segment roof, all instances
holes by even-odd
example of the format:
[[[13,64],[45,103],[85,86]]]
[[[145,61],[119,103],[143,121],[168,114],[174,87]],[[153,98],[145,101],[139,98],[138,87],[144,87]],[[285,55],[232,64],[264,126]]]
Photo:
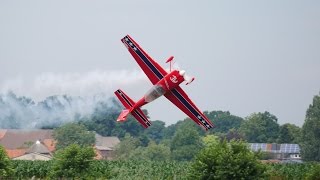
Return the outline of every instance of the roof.
[[[110,148],[105,146],[95,146],[97,150],[105,150],[107,151],[114,150]]]
[[[52,156],[50,155],[41,154],[37,153],[31,153],[29,154],[25,154],[18,157],[13,158],[13,160],[46,160],[44,161],[52,159]]]
[[[115,148],[116,145],[120,143],[120,141],[118,137],[104,137],[98,134],[95,135],[96,141],[96,147],[101,147],[99,148],[106,147],[107,147],[111,149],[111,150]]]
[[[287,153],[291,154],[294,153],[299,154],[300,152],[300,146],[297,144],[278,144],[272,143],[274,144],[262,143],[249,143],[249,146],[252,151],[256,151],[261,150],[263,152],[281,153]]]
[[[26,151],[26,149],[17,149],[9,150],[11,149],[6,149],[7,154],[10,159],[24,155]]]
[[[31,153],[46,154],[50,154],[50,152],[47,147],[40,142],[41,141],[35,141],[37,142],[33,144],[26,152],[27,153]]]
[[[32,142],[33,143],[37,141],[38,140],[49,139],[53,139],[52,134],[53,134],[53,130],[31,130],[13,129],[9,129],[5,130],[1,129],[0,132],[5,132],[2,138],[0,138],[0,144],[5,147],[3,148],[10,149],[16,149],[25,147],[27,145],[24,143],[28,143]]]
[[[42,142],[48,149],[50,152],[56,151],[55,150],[56,141],[53,139],[44,139]]]
[[[6,133],[7,130],[5,129],[0,129],[0,140],[3,138]]]

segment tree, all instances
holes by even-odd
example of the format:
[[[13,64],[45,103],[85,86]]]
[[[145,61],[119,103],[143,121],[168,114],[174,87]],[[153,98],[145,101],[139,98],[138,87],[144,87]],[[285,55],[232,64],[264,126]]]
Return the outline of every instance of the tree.
[[[196,156],[191,166],[190,174],[189,175],[190,179],[255,179],[259,179],[263,177],[266,169],[264,165],[259,162],[258,155],[250,151],[247,144],[242,141],[235,141],[233,140],[228,143],[226,140],[220,141],[213,138],[209,138],[209,143],[205,143],[206,147]]]
[[[307,161],[320,161],[320,96],[316,95],[313,99],[313,103],[311,104],[307,110],[306,115],[305,121],[302,128],[302,135],[301,144],[302,158]]]
[[[234,129],[230,129],[228,132],[223,138],[227,140],[227,141],[236,140],[244,140],[244,137],[243,136],[238,130]]]
[[[51,176],[53,177],[64,178],[75,178],[73,177],[82,178],[88,176],[89,171],[91,167],[92,162],[95,155],[94,149],[90,146],[82,147],[77,144],[72,144],[70,145],[64,149],[58,150],[55,154],[53,159],[52,172]]]
[[[276,116],[275,116],[270,113],[266,111],[267,112],[261,113],[254,113],[245,119],[240,128],[240,132],[244,134],[245,137],[248,142],[257,143],[272,143],[276,142],[278,137],[279,131],[279,123],[278,125],[277,120]]]
[[[158,161],[166,161],[170,159],[170,148],[166,146],[163,144],[156,144],[156,143],[151,141],[147,147],[139,147],[130,153],[130,155],[129,159],[139,160]]]
[[[170,148],[166,146],[163,144],[157,144],[153,142],[150,142],[148,146],[145,151],[145,158],[146,156],[149,160],[156,161],[165,161],[170,159]]]
[[[300,142],[301,134],[301,128],[298,127],[298,126],[291,124],[288,123],[281,125],[280,128],[278,140],[278,143],[298,143]]]
[[[172,153],[172,158],[175,160],[182,161],[186,161],[190,160],[198,153],[202,146],[202,142],[198,132],[194,129],[189,127],[185,127],[178,130],[175,134],[170,144],[170,148]]]
[[[0,145],[0,179],[9,177],[13,174],[13,170],[10,159],[9,158],[7,155],[7,154],[4,148]]]
[[[145,130],[145,134],[151,139],[158,143],[163,139],[163,134],[164,136],[163,132],[165,128],[165,123],[162,121],[156,120],[158,121],[152,121],[152,126],[149,127],[149,128]]]
[[[243,122],[244,121],[243,118],[236,116],[232,115],[229,111],[212,111],[210,112],[205,112],[205,114],[208,118],[212,120],[212,121],[215,126],[216,127],[209,131],[213,131],[212,132],[226,133],[231,129],[239,129],[239,128]]]
[[[54,130],[53,135],[55,139],[57,142],[56,148],[59,149],[64,148],[72,144],[77,144],[81,146],[90,146],[94,145],[95,141],[95,133],[88,131],[84,125],[75,123],[68,123]]]
[[[141,143],[138,138],[135,138],[131,136],[127,133],[125,136],[117,146],[115,151],[116,153],[116,158],[119,159],[128,159],[132,156],[131,155],[135,150]]]
[[[120,138],[124,137],[126,133],[128,133],[132,136],[137,137],[143,133],[144,129],[141,125],[133,116],[129,115],[127,118],[126,122],[122,123],[117,122],[116,120],[120,113],[123,106],[119,104],[118,101],[113,98],[110,100],[113,106],[110,106],[110,102],[103,102],[97,103],[97,104],[91,117],[81,119],[81,123],[85,125],[90,131],[94,131],[103,136],[116,136]],[[142,111],[148,116],[148,112],[145,110]]]

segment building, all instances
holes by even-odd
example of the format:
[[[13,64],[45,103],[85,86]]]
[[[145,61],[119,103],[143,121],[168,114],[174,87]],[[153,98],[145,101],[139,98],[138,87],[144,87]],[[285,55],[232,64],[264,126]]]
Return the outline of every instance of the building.
[[[273,144],[263,143],[249,143],[249,146],[252,151],[257,152],[259,151],[267,154],[267,159],[273,159],[284,160],[297,161],[297,162],[301,161],[300,148],[301,147],[297,144],[279,144],[271,143]]]
[[[5,148],[8,155],[11,159],[42,160],[48,160],[52,158],[52,155],[55,150],[56,143],[53,137],[53,130],[33,130],[11,129],[0,129],[0,144]],[[120,140],[116,137],[104,137],[100,135],[96,134],[95,138],[96,138],[95,150],[97,155],[96,159],[107,159],[109,160],[114,158],[114,153],[116,145],[120,143]]]
[[[103,160],[104,159],[110,160],[114,158],[115,154],[115,148],[120,142],[119,138],[117,137],[104,137],[100,135],[97,134],[95,135],[96,141],[95,147],[101,156]]]
[[[0,145],[1,145],[5,148],[9,158],[13,159],[20,158],[25,155],[31,156],[30,160],[34,157],[34,160],[41,158],[35,157],[34,156],[41,156],[43,155],[43,154],[38,152],[34,149],[36,145],[35,145],[37,141],[41,142],[40,144],[46,148],[49,152],[50,153],[43,153],[45,154],[44,155],[48,154],[51,154],[55,149],[55,142],[52,136],[53,132],[53,130],[31,130],[9,129],[0,129]],[[44,157],[44,160],[48,158]],[[39,154],[35,154],[33,153],[37,153]]]
[[[15,160],[43,160],[45,161],[50,160],[52,159],[52,155],[48,148],[38,140],[22,155],[14,158],[12,159]]]

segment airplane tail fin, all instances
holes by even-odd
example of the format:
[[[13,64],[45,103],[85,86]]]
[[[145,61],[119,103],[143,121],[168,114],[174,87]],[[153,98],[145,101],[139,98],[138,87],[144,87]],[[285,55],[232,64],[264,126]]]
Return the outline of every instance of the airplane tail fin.
[[[134,116],[137,121],[145,128],[148,128],[151,124],[147,117],[146,116],[139,107],[134,109],[133,107],[135,103],[130,97],[125,94],[122,90],[118,89],[118,90],[114,92],[115,94],[126,109],[122,110],[122,111],[117,119],[118,122],[122,122],[125,121],[129,113]]]

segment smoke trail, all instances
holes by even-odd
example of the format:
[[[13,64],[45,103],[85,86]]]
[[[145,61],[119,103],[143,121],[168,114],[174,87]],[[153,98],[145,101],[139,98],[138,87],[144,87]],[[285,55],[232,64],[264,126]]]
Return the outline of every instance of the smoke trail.
[[[136,84],[145,81],[145,75],[138,71],[95,71],[84,73],[67,73],[63,74],[53,73],[45,73],[40,75],[29,81],[24,78],[15,78],[4,82],[0,89],[2,93],[0,96],[0,128],[21,128],[26,129],[53,126],[83,118],[89,117],[98,108],[102,108],[106,111],[114,111],[119,108],[115,102],[110,98],[116,88]]]
[[[135,70],[131,71],[122,70],[118,71],[101,71],[97,70],[93,71],[84,73],[45,73],[41,74],[33,79],[28,79],[21,77],[16,77],[12,79],[6,80],[0,87],[0,92],[5,93],[11,91],[16,93],[18,95],[31,97],[38,101],[43,99],[48,96],[59,94],[69,94],[73,96],[92,96],[96,94],[104,93],[109,95],[117,88],[126,85],[130,85],[144,81],[145,81],[145,75],[140,71]]]

